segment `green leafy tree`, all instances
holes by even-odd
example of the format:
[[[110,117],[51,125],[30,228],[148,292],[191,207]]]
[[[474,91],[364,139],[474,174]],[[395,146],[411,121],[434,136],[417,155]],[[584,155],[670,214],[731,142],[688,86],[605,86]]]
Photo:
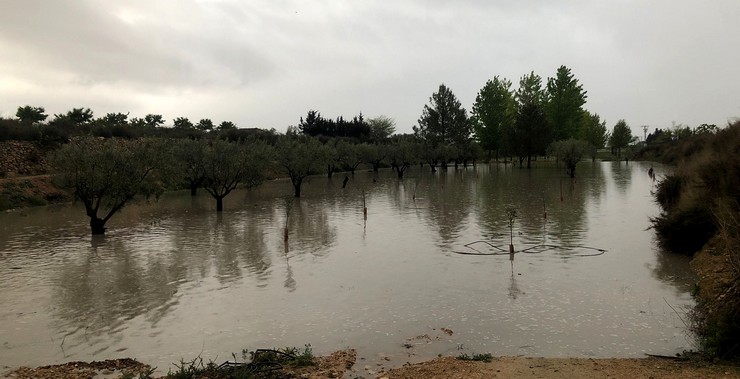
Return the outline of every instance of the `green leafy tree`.
[[[590,145],[588,152],[591,155],[592,161],[595,161],[598,150],[604,148],[609,137],[609,132],[607,131],[606,122],[601,120],[598,114],[586,112],[581,120],[581,124],[579,138]]]
[[[93,112],[88,108],[74,108],[65,114],[55,114],[55,118],[54,122],[59,123],[69,122],[76,125],[85,125],[90,123],[94,118]]]
[[[334,139],[322,145],[321,149],[316,153],[323,155],[325,158],[327,166],[327,177],[332,178],[334,172],[338,170],[343,161],[340,151],[336,147],[338,140]]]
[[[301,197],[301,187],[304,179],[310,175],[320,172],[327,162],[326,156],[321,154],[322,144],[314,138],[308,138],[302,139],[296,138],[286,137],[279,140],[276,145],[276,159],[278,164],[283,168],[289,176],[294,189],[294,197]]]
[[[201,119],[196,126],[197,129],[203,131],[210,131],[214,129],[214,123],[209,119]]]
[[[404,140],[400,140],[388,146],[388,158],[393,169],[396,172],[398,179],[402,179],[406,170],[416,161],[419,156],[419,152],[420,148],[418,144]]]
[[[385,140],[395,133],[395,122],[392,118],[382,115],[377,117],[368,119],[367,122],[370,128],[370,139],[376,142],[380,142]]]
[[[17,108],[16,116],[21,124],[28,125],[44,122],[48,116],[45,112],[45,109],[42,107],[35,107],[28,105]]]
[[[99,120],[104,126],[115,127],[128,126],[128,114],[120,113],[107,113],[104,117]]]
[[[527,160],[527,168],[531,168],[531,157],[537,155],[544,154],[547,147],[552,140],[551,132],[543,105],[538,103],[525,103],[519,110],[513,130],[511,140],[514,146],[514,150],[519,157],[520,167],[526,157]]]
[[[547,90],[546,109],[549,121],[554,131],[554,140],[562,140],[570,138],[577,138],[579,129],[584,112],[583,106],[586,102],[587,97],[586,92],[575,78],[570,69],[565,66],[560,66],[557,71],[555,78],[549,78],[547,84]]]
[[[556,156],[565,165],[567,174],[572,178],[575,178],[576,168],[577,164],[581,161],[584,155],[589,151],[590,145],[583,141],[572,138],[554,142],[548,148],[550,155]]]
[[[487,81],[484,87],[479,91],[472,109],[472,116],[474,127],[476,137],[483,149],[489,152],[489,159],[491,151],[495,151],[497,159],[504,142],[504,132],[512,127],[516,117],[516,104],[511,87],[512,83],[506,79],[501,79],[497,76],[492,80]]]
[[[546,98],[546,94],[542,87],[542,78],[533,72],[529,74],[525,75],[520,78],[519,87],[514,95],[519,109],[525,105],[531,104],[544,105]]]
[[[113,139],[82,138],[64,145],[54,153],[52,160],[57,172],[55,179],[60,186],[71,190],[75,198],[83,203],[88,217],[92,234],[104,234],[106,224],[111,217],[137,196],[142,195],[147,197],[161,194],[165,188],[162,179],[168,176],[162,171],[167,165],[164,152],[165,147],[152,140],[137,140],[133,141]]]
[[[531,157],[540,154],[544,154],[547,147],[552,140],[552,132],[547,117],[545,107],[546,94],[542,87],[542,80],[540,76],[532,72],[521,77],[515,97],[517,101],[517,116],[513,128],[509,130],[507,138],[510,152],[518,156],[521,167],[525,158],[527,159],[527,168],[531,168]]]
[[[240,184],[248,188],[259,185],[264,179],[263,173],[264,169],[264,164],[267,160],[268,154],[267,147],[262,143],[254,142],[247,144],[242,144],[220,140],[214,140],[206,147],[204,156],[202,188],[208,192],[216,201],[216,212],[223,212],[223,199]]]
[[[229,121],[223,121],[218,125],[218,129],[221,130],[228,130],[235,129],[237,128],[235,124],[233,122]]]
[[[155,128],[163,126],[165,121],[162,115],[156,114],[148,114],[144,117],[144,121],[148,127],[153,128]]]
[[[615,150],[618,157],[621,156],[621,150],[629,145],[633,138],[631,131],[628,125],[624,119],[620,119],[615,125],[609,139],[609,144],[612,149]]]
[[[418,121],[418,125],[413,128],[416,135],[420,140],[433,146],[464,144],[469,140],[472,133],[472,126],[468,118],[467,113],[455,95],[442,83],[437,92],[430,97],[430,104],[425,105],[421,116]]]
[[[480,144],[475,141],[470,141],[467,145],[463,146],[458,146],[457,149],[458,163],[462,163],[464,167],[468,167],[467,166],[471,161],[473,164],[482,157],[484,152]]]
[[[194,125],[193,124],[188,118],[184,117],[178,117],[173,120],[173,125],[175,129],[187,130],[194,129]]]
[[[387,150],[384,145],[367,143],[363,143],[357,146],[358,153],[363,162],[371,165],[373,169],[373,172],[378,172],[381,164],[387,155]]]
[[[356,169],[363,161],[362,157],[360,153],[359,145],[353,144],[343,140],[340,140],[336,145],[337,152],[341,160],[342,164],[349,168],[353,176]]]
[[[205,176],[206,143],[200,140],[186,139],[177,139],[174,148],[174,153],[175,161],[178,166],[178,170],[187,182],[190,189],[191,196],[197,196],[197,189],[202,186]]]

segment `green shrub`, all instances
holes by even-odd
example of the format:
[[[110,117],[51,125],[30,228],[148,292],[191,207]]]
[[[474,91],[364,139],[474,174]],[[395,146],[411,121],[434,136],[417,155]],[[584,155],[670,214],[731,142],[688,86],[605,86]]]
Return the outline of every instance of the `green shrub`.
[[[683,179],[677,175],[669,175],[658,183],[657,188],[654,194],[657,202],[666,210],[671,209],[677,204],[680,198],[683,184]]]
[[[458,360],[468,361],[472,361],[491,362],[493,357],[490,353],[480,354],[473,354],[472,356],[465,353],[463,353],[458,356],[457,357]]]
[[[709,239],[713,236],[717,229],[709,209],[706,206],[696,205],[688,209],[677,209],[671,212],[664,212],[651,220],[654,228],[657,233],[659,241],[663,247],[670,251],[682,254],[691,255],[700,250]]]

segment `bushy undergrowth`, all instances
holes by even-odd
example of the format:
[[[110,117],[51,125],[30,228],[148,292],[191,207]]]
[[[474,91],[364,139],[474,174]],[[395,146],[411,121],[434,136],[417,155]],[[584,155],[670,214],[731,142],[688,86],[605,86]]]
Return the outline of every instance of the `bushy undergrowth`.
[[[727,358],[740,357],[740,253],[738,249],[740,242],[740,165],[740,120],[715,134],[702,134],[680,141],[662,154],[678,163],[675,173],[663,179],[658,185],[655,195],[664,212],[652,220],[661,244],[671,251],[692,254],[702,249],[706,242],[712,239],[714,253],[726,257],[727,267],[721,268],[729,279],[718,291],[700,300],[694,318],[695,330],[700,334],[703,350],[712,355]]]
[[[683,152],[684,156],[678,159],[678,164],[675,173],[666,177],[659,183],[655,193],[656,201],[663,207],[663,213],[652,221],[663,245],[670,250],[691,254],[699,250],[719,229],[719,224],[723,222],[717,215],[729,214],[721,208],[727,203],[719,199],[740,200],[740,120],[715,134],[701,134],[680,141],[670,149]]]

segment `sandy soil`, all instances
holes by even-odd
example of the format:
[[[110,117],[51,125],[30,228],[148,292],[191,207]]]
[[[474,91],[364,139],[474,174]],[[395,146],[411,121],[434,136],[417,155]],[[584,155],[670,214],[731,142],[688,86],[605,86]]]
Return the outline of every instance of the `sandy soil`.
[[[570,379],[593,378],[623,378],[627,379],[650,378],[740,378],[740,368],[721,364],[711,364],[697,360],[681,361],[659,358],[631,359],[548,358],[504,357],[494,358],[491,363],[462,361],[452,357],[445,357],[430,361],[391,370],[377,377],[392,379],[431,378],[465,379],[502,378],[556,378]]]
[[[646,378],[740,378],[740,366],[735,366],[725,363],[710,363],[700,359],[678,360],[652,357],[641,359],[539,358],[517,357],[498,357],[489,362],[462,361],[452,357],[442,357],[434,360],[392,369],[377,376],[378,379],[412,379],[423,378],[436,379],[533,378],[577,379],[586,378],[623,378],[627,379]],[[5,378],[27,379],[31,378],[54,379],[68,378],[77,379],[119,378],[126,373],[137,375],[150,367],[131,359],[121,359],[89,363],[75,362],[59,365],[34,368],[21,368],[5,374]],[[286,378],[305,378],[309,379],[338,378],[367,379],[372,377],[359,375],[357,371],[351,370],[356,360],[356,354],[354,350],[337,351],[329,356],[318,358],[315,366],[305,368],[286,370],[284,374]]]

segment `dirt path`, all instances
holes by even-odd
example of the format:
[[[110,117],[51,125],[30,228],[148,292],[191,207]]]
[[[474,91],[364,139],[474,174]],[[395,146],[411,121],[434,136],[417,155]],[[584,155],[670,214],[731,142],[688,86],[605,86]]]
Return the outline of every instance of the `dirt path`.
[[[449,379],[526,378],[551,378],[560,379],[605,378],[626,379],[649,378],[740,378],[740,367],[718,364],[714,365],[699,360],[680,361],[658,358],[632,359],[547,358],[505,357],[494,358],[490,363],[480,362],[462,361],[452,357],[445,357],[430,361],[391,370],[377,377],[390,379],[443,378]]]

